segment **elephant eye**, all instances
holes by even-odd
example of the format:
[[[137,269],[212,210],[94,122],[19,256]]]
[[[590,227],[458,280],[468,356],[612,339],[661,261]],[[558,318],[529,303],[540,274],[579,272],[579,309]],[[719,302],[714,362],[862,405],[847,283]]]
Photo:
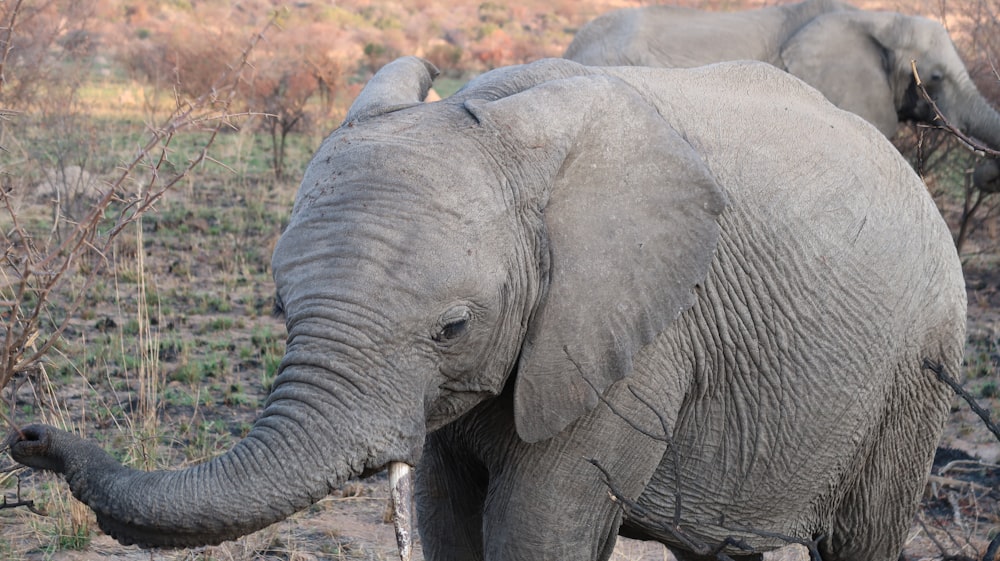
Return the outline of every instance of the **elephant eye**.
[[[465,333],[469,322],[472,316],[471,311],[467,306],[456,306],[442,315],[439,321],[440,329],[432,336],[433,340],[440,343],[455,340]]]
[[[275,318],[282,318],[285,316],[285,312],[284,305],[279,294],[278,295],[276,291],[274,299],[272,314]]]

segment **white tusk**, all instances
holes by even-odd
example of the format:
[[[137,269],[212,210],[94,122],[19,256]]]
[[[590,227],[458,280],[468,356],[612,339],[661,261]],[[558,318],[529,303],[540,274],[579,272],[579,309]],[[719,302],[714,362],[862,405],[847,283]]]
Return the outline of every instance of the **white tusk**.
[[[412,553],[412,521],[413,473],[410,465],[400,462],[390,462],[388,469],[393,516],[393,523],[401,561],[410,561]]]

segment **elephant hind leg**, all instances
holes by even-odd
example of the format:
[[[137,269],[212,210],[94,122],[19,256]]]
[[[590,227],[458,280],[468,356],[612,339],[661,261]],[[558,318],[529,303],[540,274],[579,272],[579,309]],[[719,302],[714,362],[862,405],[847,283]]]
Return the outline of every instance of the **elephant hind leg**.
[[[484,560],[483,545],[483,507],[486,497],[488,481],[488,472],[482,464],[449,441],[447,427],[429,435],[425,445],[423,457],[417,472],[416,488],[418,511],[417,515],[424,557],[427,561],[456,559],[479,561]]]
[[[938,438],[948,411],[949,397],[947,391],[933,386],[926,377],[927,373],[916,369],[897,377],[896,392],[892,395],[882,424],[868,456],[859,467],[855,481],[841,503],[828,534],[819,546],[823,561],[897,561],[918,506]],[[914,395],[923,396],[918,400],[913,399]]]

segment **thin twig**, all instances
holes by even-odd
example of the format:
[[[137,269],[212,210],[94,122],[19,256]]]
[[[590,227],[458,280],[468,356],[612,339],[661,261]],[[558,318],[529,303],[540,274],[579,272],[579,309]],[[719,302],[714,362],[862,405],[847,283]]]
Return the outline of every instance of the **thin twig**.
[[[988,147],[974,140],[948,121],[926,89],[918,73],[915,60],[911,60],[911,69],[914,77],[917,90],[924,101],[928,103],[934,111],[936,120],[941,122],[940,127],[949,131],[957,138],[969,148],[978,153],[996,158],[1000,157],[1000,151]]]
[[[948,385],[955,393],[966,401],[970,407],[980,418],[997,439],[1000,442],[1000,429],[992,420],[991,413],[980,406],[973,396],[966,391],[956,380],[946,373],[942,364],[933,361],[926,357],[923,361],[923,368],[931,371],[936,374],[937,378]]]

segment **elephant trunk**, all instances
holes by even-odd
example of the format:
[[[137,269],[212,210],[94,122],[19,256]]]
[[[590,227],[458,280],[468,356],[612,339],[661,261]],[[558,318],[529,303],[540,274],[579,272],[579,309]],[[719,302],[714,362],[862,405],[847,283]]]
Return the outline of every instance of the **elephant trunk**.
[[[966,103],[960,105],[963,111],[956,124],[959,128],[972,137],[981,141],[989,148],[993,150],[1000,150],[1000,114],[976,91]],[[995,192],[1000,191],[1000,165],[996,159],[988,159],[977,166],[973,174],[973,181],[976,187],[987,192]]]
[[[963,113],[960,119],[959,127],[967,131],[969,135],[984,142],[988,147],[994,150],[1000,150],[1000,114],[977,92],[967,103],[963,105]]]
[[[215,544],[259,530],[325,497],[348,478],[373,469],[370,443],[358,431],[335,428],[349,426],[343,419],[331,422],[330,401],[334,398],[312,384],[286,380],[295,374],[284,372],[285,382],[276,386],[264,412],[247,437],[228,452],[204,464],[177,471],[141,472],[121,465],[97,445],[60,430],[40,425],[26,427],[8,439],[13,459],[25,465],[63,473],[74,495],[95,511],[100,528],[123,544],[147,547],[184,547]]]

